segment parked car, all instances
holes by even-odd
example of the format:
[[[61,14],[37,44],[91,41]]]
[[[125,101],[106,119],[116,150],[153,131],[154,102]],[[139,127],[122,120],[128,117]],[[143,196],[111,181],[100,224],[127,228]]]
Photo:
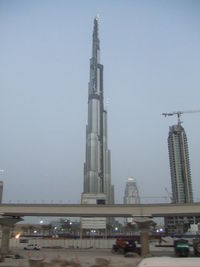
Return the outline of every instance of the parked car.
[[[23,250],[40,250],[40,246],[39,246],[36,244],[29,244],[23,248],[25,249]]]

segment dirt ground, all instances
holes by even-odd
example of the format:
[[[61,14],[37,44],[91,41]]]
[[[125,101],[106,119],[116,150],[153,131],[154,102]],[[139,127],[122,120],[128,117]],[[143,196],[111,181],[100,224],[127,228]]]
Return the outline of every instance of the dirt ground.
[[[120,255],[114,254],[109,250],[100,249],[96,250],[94,249],[80,250],[74,249],[76,250],[70,249],[43,249],[40,251],[26,251],[17,249],[19,250],[13,250],[11,254],[18,254],[23,257],[20,259],[6,258],[5,261],[0,263],[0,267],[12,266],[23,267],[28,267],[28,266],[32,267],[28,259],[32,259],[37,261],[42,260],[47,264],[42,266],[49,267],[48,263],[57,262],[61,262],[67,260],[73,264],[67,266],[84,267],[91,267],[89,266],[98,267],[104,266],[113,267],[135,267],[141,259],[140,257],[124,257],[124,255]],[[58,266],[58,264],[54,264],[51,266]]]

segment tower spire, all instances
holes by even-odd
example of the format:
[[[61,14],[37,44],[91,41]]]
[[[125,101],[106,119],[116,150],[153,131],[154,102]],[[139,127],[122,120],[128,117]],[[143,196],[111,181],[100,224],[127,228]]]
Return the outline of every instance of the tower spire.
[[[93,45],[92,56],[95,60],[96,58],[96,63],[100,63],[100,58],[99,56],[100,52],[99,54],[100,50],[100,43],[98,33],[98,17],[96,16],[94,20],[93,35]]]

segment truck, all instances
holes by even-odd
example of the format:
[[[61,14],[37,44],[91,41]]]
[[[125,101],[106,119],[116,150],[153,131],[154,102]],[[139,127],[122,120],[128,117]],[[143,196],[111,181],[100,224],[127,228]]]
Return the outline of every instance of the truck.
[[[133,252],[138,254],[141,255],[141,248],[137,241],[132,238],[117,238],[115,244],[113,245],[112,250],[114,253],[121,254],[125,254],[129,252]]]
[[[182,239],[176,239],[178,240],[174,240],[174,247],[175,255],[177,256],[181,256],[185,257],[189,256],[190,251],[189,248],[189,244],[188,240]]]

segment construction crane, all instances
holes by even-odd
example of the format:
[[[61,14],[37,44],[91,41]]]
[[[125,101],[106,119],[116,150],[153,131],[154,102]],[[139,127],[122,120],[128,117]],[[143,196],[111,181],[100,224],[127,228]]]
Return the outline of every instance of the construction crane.
[[[180,118],[182,114],[187,113],[199,113],[200,111],[200,110],[190,110],[186,111],[178,111],[167,113],[162,113],[162,115],[166,117],[166,116],[170,116],[177,115],[178,123],[178,125],[182,125],[180,124],[182,123]]]

